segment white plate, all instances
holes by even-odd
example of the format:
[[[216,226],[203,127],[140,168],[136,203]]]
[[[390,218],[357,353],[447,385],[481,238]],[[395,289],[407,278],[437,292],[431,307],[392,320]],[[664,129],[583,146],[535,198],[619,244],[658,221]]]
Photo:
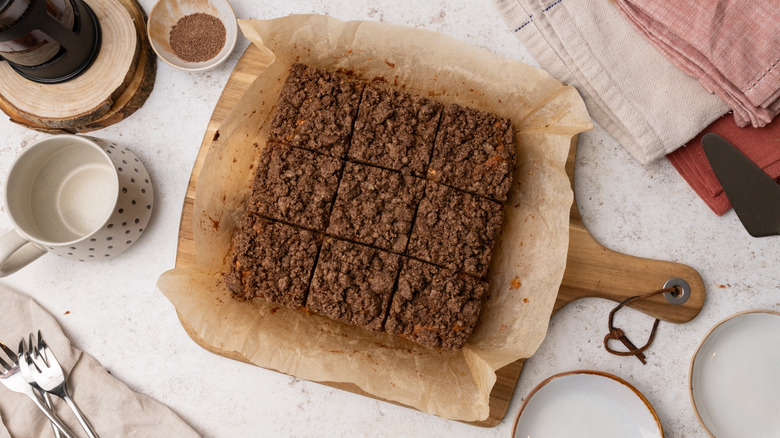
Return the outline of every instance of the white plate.
[[[593,371],[574,371],[553,376],[538,385],[525,400],[516,420],[513,437],[518,438],[555,438],[564,437],[593,438],[656,438],[663,437],[662,427],[654,410],[644,396],[632,386],[618,377],[605,373]]]
[[[700,421],[710,434],[719,438],[744,437],[780,437],[780,313],[762,310],[738,313],[715,325],[704,339],[692,359],[689,376],[690,391],[693,404]]]

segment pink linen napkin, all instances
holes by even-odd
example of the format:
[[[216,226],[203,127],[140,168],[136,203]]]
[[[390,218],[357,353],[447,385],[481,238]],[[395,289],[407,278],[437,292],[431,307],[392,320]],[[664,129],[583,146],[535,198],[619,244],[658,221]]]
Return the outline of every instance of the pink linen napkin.
[[[718,134],[731,143],[767,173],[771,177],[780,183],[780,118],[777,118],[769,124],[762,128],[755,128],[749,127],[741,128],[736,125],[733,117],[724,116],[714,122],[684,146],[672,152],[667,157],[680,174],[709,207],[718,215],[722,215],[730,209],[731,205],[717,179],[708,161],[701,145],[701,139],[706,133],[713,132]]]
[[[708,0],[673,2],[665,0],[616,0],[616,4],[632,24],[656,47],[683,71],[698,79],[704,88],[717,94],[733,110],[737,125],[760,127],[770,122],[780,110],[780,4],[775,0]]]

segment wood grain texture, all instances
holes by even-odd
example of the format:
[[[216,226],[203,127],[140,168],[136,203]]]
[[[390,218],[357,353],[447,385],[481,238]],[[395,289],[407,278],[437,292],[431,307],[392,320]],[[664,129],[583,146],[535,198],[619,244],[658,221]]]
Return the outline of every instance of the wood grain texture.
[[[692,297],[683,305],[673,306],[660,296],[645,302],[636,303],[633,307],[644,312],[670,322],[681,323],[692,320],[700,311],[704,301],[704,286],[700,275],[690,267],[680,264],[634,257],[609,250],[601,245],[589,234],[580,217],[575,201],[571,211],[570,232],[570,242],[566,268],[553,313],[574,300],[585,297],[599,297],[617,301],[636,295],[660,289],[669,278],[676,277],[685,279],[691,285]],[[193,239],[193,205],[198,176],[208,150],[221,123],[231,108],[265,66],[259,50],[250,45],[239,61],[226,86],[214,110],[197,157],[184,201],[180,227],[176,267],[190,267],[197,261]],[[477,426],[490,427],[498,425],[506,415],[525,361],[521,359],[497,371],[497,380],[490,395],[490,415],[486,420],[469,423]],[[192,339],[204,348],[217,354],[246,362],[245,358],[232,352],[221,351],[200,339],[190,325],[179,316],[183,326]],[[374,398],[354,385],[340,382],[323,382],[329,386]],[[574,137],[566,166],[567,172],[573,185],[576,141]]]
[[[100,21],[103,35],[103,40],[99,56],[88,70],[73,80],[58,84],[39,84],[25,79],[17,74],[5,63],[0,63],[0,109],[8,115],[12,121],[28,128],[52,134],[86,132],[106,127],[125,119],[143,105],[153,89],[156,75],[156,57],[149,44],[146,34],[146,13],[136,0],[94,0],[86,2],[93,8]]]

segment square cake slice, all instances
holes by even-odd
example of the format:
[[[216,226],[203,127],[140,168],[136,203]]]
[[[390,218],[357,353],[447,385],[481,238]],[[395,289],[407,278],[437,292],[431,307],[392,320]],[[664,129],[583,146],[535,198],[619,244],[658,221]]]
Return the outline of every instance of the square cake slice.
[[[346,154],[353,123],[356,117],[361,96],[365,83],[339,74],[320,70],[301,64],[294,64],[281,91],[278,104],[269,133],[269,141],[279,142],[294,146],[308,149],[342,159]]]
[[[486,277],[490,262],[493,244],[501,228],[503,220],[503,207],[500,203],[429,181],[426,185],[426,192],[419,205],[407,252],[408,255],[438,265],[479,277]]]
[[[375,167],[347,162],[345,166],[327,232],[336,236],[400,253],[406,249],[417,205],[423,195],[425,181],[408,175]]]
[[[511,186],[516,154],[514,143],[513,129],[509,120],[490,113],[460,106],[452,103],[444,109],[436,140],[432,159],[428,171],[428,178],[456,188],[501,202],[505,201]]]
[[[278,222],[269,220],[248,212],[242,219],[234,234],[230,270],[225,276],[225,282],[233,297],[242,300],[248,300],[258,297],[292,308],[301,308],[304,303],[320,245],[320,238],[313,232]]]
[[[376,331],[382,330],[400,266],[400,256],[358,244],[326,237],[315,271],[306,307],[314,312],[338,321]]]
[[[269,144],[262,152],[256,173],[248,208],[263,216],[322,232],[326,227],[337,189],[342,168],[342,162],[337,159],[305,150],[278,144]]]
[[[461,349],[473,332],[479,317],[483,299],[489,286],[485,281],[412,259],[405,259],[399,276],[397,288],[392,301],[385,328],[388,333],[395,334],[427,347],[450,350]]]
[[[430,158],[443,105],[418,95],[404,93],[387,88],[369,85],[364,90],[353,132],[348,157],[353,160],[424,177]]]

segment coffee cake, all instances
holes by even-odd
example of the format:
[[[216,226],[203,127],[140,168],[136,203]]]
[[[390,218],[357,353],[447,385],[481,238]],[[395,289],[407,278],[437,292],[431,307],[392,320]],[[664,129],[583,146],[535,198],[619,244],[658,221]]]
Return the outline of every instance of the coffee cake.
[[[444,109],[435,144],[433,155],[428,171],[428,178],[467,192],[490,198],[500,202],[504,202],[511,187],[515,158],[513,130],[510,121],[495,114],[461,106],[456,104],[451,104]]]
[[[405,259],[399,276],[397,289],[394,295],[385,327],[388,333],[395,334],[427,347],[445,350],[461,349],[472,333],[479,318],[483,298],[488,288],[487,282],[413,259]]]
[[[479,277],[486,277],[490,262],[493,244],[501,228],[503,220],[503,209],[501,204],[478,196],[463,192],[429,181],[426,185],[425,195],[420,202],[407,253],[411,256],[445,267]]]
[[[308,149],[341,159],[346,153],[353,123],[358,111],[358,106],[365,83],[345,76],[317,69],[301,64],[294,64],[281,91],[278,104],[269,133],[269,141],[282,143]]]
[[[321,240],[318,235],[307,230],[263,218],[248,211],[241,220],[234,235],[231,259],[231,271],[224,277],[227,287],[233,297],[242,300],[248,300],[258,297],[292,308],[303,307]]]
[[[348,154],[349,159],[424,177],[430,158],[443,105],[421,96],[404,93],[385,87],[370,85],[365,88],[356,121]]]
[[[299,308],[369,330],[390,332],[430,348],[449,350],[462,348],[475,328],[485,293],[493,247],[503,224],[503,204],[511,187],[515,154],[513,133],[510,121],[490,113],[453,104],[446,106],[433,100],[341,75],[295,64],[283,86],[266,147],[262,150],[246,211],[234,234],[230,269],[224,280],[233,297],[243,300],[259,297],[293,308]]]
[[[387,170],[361,164],[347,163],[340,184],[327,232],[333,235],[400,253],[406,249],[417,205],[424,192],[424,180]]]
[[[400,256],[362,245],[326,237],[315,271],[306,305],[308,309],[335,320],[376,331],[382,330],[400,266]]]
[[[322,232],[326,227],[339,182],[343,162],[337,159],[305,150],[278,144],[269,144],[262,152],[254,181],[248,209],[268,218],[279,220]]]

